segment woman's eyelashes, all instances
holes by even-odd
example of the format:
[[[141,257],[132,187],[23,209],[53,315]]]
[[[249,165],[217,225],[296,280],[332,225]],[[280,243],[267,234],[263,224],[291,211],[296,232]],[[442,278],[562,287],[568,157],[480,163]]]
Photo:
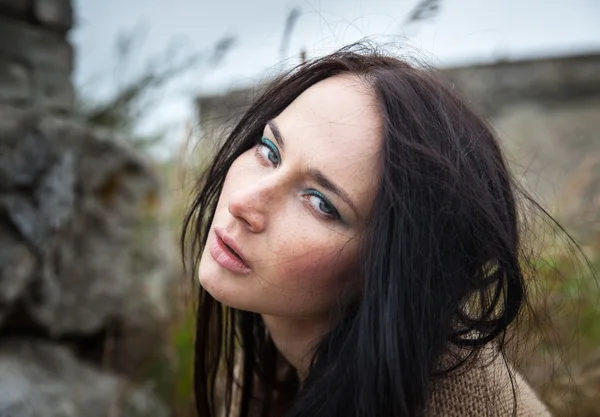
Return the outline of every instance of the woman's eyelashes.
[[[313,189],[308,189],[304,196],[307,202],[308,208],[316,215],[327,220],[340,220],[341,216],[334,206],[329,201],[325,196],[318,191]],[[270,140],[268,138],[262,137],[257,144],[255,153],[262,163],[276,167],[280,166],[281,160],[281,156],[278,147]]]
[[[329,220],[340,220],[340,216],[338,212],[335,208],[321,193],[316,190],[312,189],[313,190],[308,190],[305,196],[309,204],[309,208],[317,215]]]
[[[258,157],[262,159],[263,162],[274,165],[276,167],[281,163],[281,157],[279,151],[276,145],[268,139],[263,137],[258,143],[256,149],[256,153]]]

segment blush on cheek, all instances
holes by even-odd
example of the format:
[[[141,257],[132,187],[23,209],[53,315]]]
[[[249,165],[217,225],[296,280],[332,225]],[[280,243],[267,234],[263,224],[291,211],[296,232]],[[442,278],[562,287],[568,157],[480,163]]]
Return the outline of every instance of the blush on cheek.
[[[313,257],[307,257],[295,263],[293,267],[288,267],[281,273],[286,274],[285,288],[289,290],[278,293],[280,309],[283,314],[297,314],[306,317],[322,317],[330,315],[334,306],[347,297],[354,297],[355,291],[351,281],[353,277],[348,273],[349,268],[345,268],[345,261],[338,253],[324,254],[317,258]]]
[[[276,273],[286,281],[285,287],[291,290],[320,293],[339,289],[345,278],[346,274],[349,254],[335,250],[315,250],[302,256],[298,256],[294,261],[281,264],[281,269]]]

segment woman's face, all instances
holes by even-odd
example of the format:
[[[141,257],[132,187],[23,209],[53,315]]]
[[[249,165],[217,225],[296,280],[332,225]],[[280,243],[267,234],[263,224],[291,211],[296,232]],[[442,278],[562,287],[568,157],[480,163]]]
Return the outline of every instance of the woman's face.
[[[203,287],[215,298],[229,307],[270,315],[300,318],[323,317],[329,313],[343,291],[358,292],[357,258],[360,235],[373,202],[378,184],[378,155],[381,144],[382,123],[376,100],[364,83],[355,76],[346,75],[329,78],[316,84],[304,92],[277,117],[268,123],[257,145],[240,156],[232,165],[225,180],[199,269],[199,279]]]

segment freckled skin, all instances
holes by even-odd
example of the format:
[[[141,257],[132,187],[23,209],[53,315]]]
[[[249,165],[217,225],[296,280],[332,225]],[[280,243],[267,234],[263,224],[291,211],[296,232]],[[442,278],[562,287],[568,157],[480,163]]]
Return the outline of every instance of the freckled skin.
[[[304,92],[275,119],[284,141],[284,148],[278,147],[281,159],[277,167],[261,159],[254,148],[241,155],[230,168],[219,200],[212,226],[220,227],[236,240],[252,269],[249,274],[239,275],[222,268],[211,256],[208,249],[215,239],[212,230],[200,262],[199,279],[202,286],[220,302],[235,308],[274,316],[308,318],[327,315],[343,288],[356,282],[356,269],[360,235],[374,199],[379,168],[378,155],[381,144],[381,119],[374,96],[364,82],[353,76],[345,75],[332,77],[316,84]],[[306,172],[309,166],[316,168],[347,193],[357,208],[358,214],[339,197],[318,185]],[[319,207],[319,199],[307,198],[306,191],[312,189],[320,191],[341,215],[341,221],[329,219],[312,211],[309,207]],[[276,144],[273,133],[267,125],[263,136]],[[262,147],[260,152],[269,153],[269,148]]]

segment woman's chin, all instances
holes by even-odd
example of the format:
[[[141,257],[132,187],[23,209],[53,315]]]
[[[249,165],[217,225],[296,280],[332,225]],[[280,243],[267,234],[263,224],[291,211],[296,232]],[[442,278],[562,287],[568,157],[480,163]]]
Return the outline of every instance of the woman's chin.
[[[198,280],[203,289],[211,295],[217,301],[226,306],[242,310],[240,300],[236,296],[243,292],[236,280],[232,280],[228,275],[228,271],[224,269],[213,260],[209,254],[208,259],[202,258],[198,272]]]
[[[211,259],[206,259],[202,258],[198,272],[198,279],[200,284],[203,288],[205,290],[217,300],[221,301],[226,292],[224,287],[227,281],[223,269]]]

